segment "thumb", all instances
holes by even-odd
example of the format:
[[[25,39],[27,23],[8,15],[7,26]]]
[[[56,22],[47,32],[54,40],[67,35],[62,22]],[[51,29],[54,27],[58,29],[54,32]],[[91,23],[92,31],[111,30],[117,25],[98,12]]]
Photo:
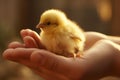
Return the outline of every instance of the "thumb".
[[[34,51],[31,55],[31,61],[35,63],[36,64],[38,65],[36,66],[39,70],[40,67],[43,67],[49,70],[50,71],[56,72],[59,73],[65,73],[71,70],[69,68],[69,63],[68,58],[66,58],[62,56],[57,55],[51,52],[44,50],[36,50],[38,51]]]

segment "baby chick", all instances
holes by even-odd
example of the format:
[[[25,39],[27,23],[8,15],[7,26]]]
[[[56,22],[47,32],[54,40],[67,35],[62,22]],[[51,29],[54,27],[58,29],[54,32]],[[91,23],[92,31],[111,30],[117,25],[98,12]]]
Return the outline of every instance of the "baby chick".
[[[67,57],[76,57],[76,55],[81,55],[84,48],[85,38],[83,31],[78,25],[66,17],[65,13],[59,10],[53,9],[51,9],[46,11],[41,15],[39,24],[35,27],[40,28],[41,32],[40,31],[41,42],[46,48],[48,50],[56,54],[61,55]]]

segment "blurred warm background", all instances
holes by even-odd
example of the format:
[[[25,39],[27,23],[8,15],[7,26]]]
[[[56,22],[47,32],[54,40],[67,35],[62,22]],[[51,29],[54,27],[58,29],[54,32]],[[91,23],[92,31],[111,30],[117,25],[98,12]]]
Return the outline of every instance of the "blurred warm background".
[[[54,8],[62,10],[67,14],[69,18],[75,21],[86,31],[97,31],[106,34],[111,35],[120,36],[120,0],[0,0],[0,51],[1,55],[5,48],[7,48],[7,44],[11,41],[16,40],[21,40],[20,37],[19,32],[21,29],[28,28],[32,29],[38,32],[38,31],[35,27],[39,21],[40,14],[44,11],[48,9]],[[33,73],[32,72],[32,71],[25,67],[21,65],[14,63],[15,62],[5,61],[0,55],[0,80],[42,80],[42,79]],[[110,77],[108,78],[103,80],[120,80],[120,79],[112,77]]]

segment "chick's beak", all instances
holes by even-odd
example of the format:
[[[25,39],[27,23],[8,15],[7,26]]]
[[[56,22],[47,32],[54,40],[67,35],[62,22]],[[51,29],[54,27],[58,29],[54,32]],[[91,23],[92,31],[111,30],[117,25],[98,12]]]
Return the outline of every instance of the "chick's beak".
[[[40,23],[35,27],[37,28],[41,28],[45,27],[45,25]]]

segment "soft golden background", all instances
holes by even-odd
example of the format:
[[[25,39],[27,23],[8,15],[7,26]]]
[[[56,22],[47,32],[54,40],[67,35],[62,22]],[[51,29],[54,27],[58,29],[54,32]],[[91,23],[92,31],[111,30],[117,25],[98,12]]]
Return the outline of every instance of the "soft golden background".
[[[7,46],[8,43],[14,40],[16,40],[21,41],[19,33],[20,30],[25,28],[29,28],[39,32],[35,27],[39,21],[39,18],[42,12],[48,9],[54,8],[62,10],[66,13],[69,18],[75,21],[86,31],[97,31],[102,33],[111,35],[120,36],[120,0],[0,0],[0,50],[1,54],[0,59],[0,80],[42,80],[30,70],[28,68],[16,63],[4,60],[3,58],[2,60],[2,53]],[[120,80],[120,79],[112,77],[110,77],[101,80]]]

